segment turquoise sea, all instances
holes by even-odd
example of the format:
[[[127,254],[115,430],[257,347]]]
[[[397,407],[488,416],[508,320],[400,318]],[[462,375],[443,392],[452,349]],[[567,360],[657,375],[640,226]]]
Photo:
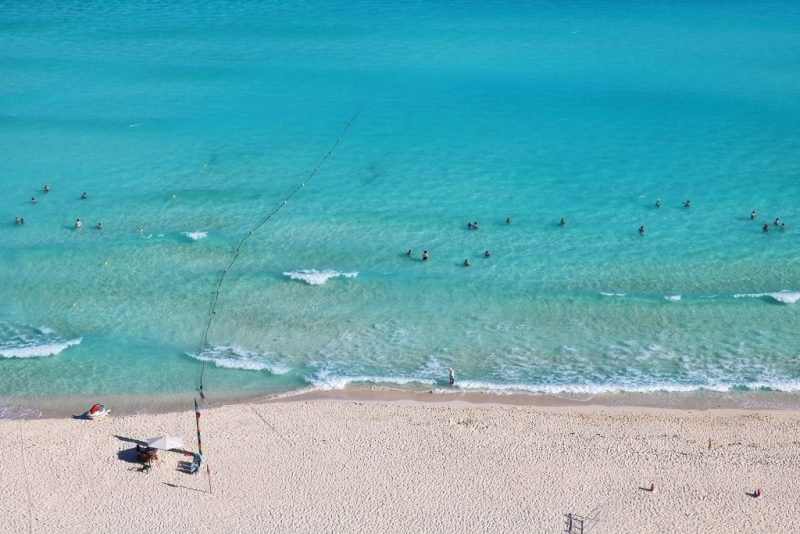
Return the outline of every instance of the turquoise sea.
[[[58,397],[192,395],[204,361],[206,395],[247,395],[300,389],[374,385],[443,389],[452,366],[463,389],[546,392],[752,390],[800,392],[800,4],[796,2],[602,1],[550,2],[218,1],[176,2],[135,0],[126,2],[4,2],[0,8],[0,406]],[[332,155],[278,213],[246,241],[221,290],[205,350],[201,343],[219,278],[242,238],[312,172],[355,115]]]

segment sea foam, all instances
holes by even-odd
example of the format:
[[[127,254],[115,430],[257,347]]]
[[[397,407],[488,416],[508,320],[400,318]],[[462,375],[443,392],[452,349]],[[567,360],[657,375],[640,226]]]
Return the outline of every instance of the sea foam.
[[[274,375],[280,375],[288,373],[291,369],[287,366],[265,360],[273,356],[266,354],[262,354],[251,351],[235,345],[227,346],[211,346],[199,353],[187,353],[187,355],[195,359],[211,363],[218,367],[258,371],[267,371]]]
[[[800,300],[800,292],[796,292],[785,290],[779,292],[767,293],[735,294],[733,298],[767,298],[783,304],[794,304]]]
[[[204,231],[197,230],[192,232],[188,231],[181,232],[181,236],[182,235],[193,241],[204,239],[208,236],[208,232]]]
[[[283,274],[293,280],[299,280],[311,285],[324,285],[329,279],[338,277],[355,278],[360,273],[356,272],[342,272],[331,270],[327,270],[319,271],[315,269],[306,269],[302,270],[284,272]]]
[[[0,357],[7,358],[29,358],[53,356],[58,355],[66,349],[70,347],[81,343],[82,338],[78,338],[70,340],[45,343],[37,343],[33,341],[29,341],[22,338],[6,344],[0,347]]]

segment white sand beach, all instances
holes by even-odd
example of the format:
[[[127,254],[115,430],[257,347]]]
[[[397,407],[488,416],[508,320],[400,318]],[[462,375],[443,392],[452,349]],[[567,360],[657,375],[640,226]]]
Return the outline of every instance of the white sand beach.
[[[179,413],[111,417],[98,421],[68,419],[0,420],[0,532],[563,532],[567,512],[585,516],[597,508],[610,518],[588,532],[737,532],[798,531],[800,527],[800,416],[797,412],[685,411],[628,408],[479,405],[465,403],[371,402],[321,400],[245,403],[204,410],[201,422],[210,482],[205,470],[192,476],[177,469],[184,456],[176,452],[161,453],[162,461],[147,473],[139,472],[132,451],[136,441],[165,433],[182,437],[190,448],[196,448],[195,423],[191,403]],[[762,498],[750,495],[760,486]],[[654,481],[656,493],[645,490]]]

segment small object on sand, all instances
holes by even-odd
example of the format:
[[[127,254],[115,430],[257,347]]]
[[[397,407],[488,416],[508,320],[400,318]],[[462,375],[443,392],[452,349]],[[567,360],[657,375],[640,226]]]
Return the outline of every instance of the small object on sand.
[[[455,380],[456,380],[455,376],[455,372],[453,368],[451,367],[450,367],[448,372],[449,376],[449,385],[452,386],[455,384]]]
[[[88,418],[93,420],[102,418],[108,415],[112,411],[105,408],[104,404],[94,404],[86,414]]]
[[[761,498],[763,495],[762,489],[761,488],[757,488],[753,494],[753,497],[757,499]]]
[[[649,489],[650,492],[653,493],[657,493],[657,487],[655,483],[656,482],[651,482]]]
[[[709,451],[712,447],[712,442],[711,438],[709,438],[708,443],[708,449]]]

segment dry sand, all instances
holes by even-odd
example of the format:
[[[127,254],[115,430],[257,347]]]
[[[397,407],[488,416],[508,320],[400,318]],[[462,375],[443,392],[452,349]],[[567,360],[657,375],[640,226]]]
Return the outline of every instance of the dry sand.
[[[586,515],[596,508],[607,513],[609,521],[588,532],[799,532],[800,524],[800,415],[796,412],[675,411],[671,410],[477,405],[458,402],[432,404],[404,402],[286,401],[232,405],[206,410],[201,421],[212,492],[207,474],[190,475],[177,471],[180,453],[162,453],[163,462],[144,474],[130,461],[133,442],[164,433],[179,436],[196,448],[193,409],[178,413],[117,417],[96,421],[65,419],[0,420],[0,532],[502,532],[563,532],[567,513]],[[748,495],[758,487],[764,488],[761,499]],[[656,494],[639,488],[657,483]]]

